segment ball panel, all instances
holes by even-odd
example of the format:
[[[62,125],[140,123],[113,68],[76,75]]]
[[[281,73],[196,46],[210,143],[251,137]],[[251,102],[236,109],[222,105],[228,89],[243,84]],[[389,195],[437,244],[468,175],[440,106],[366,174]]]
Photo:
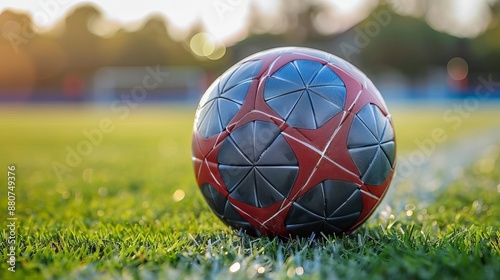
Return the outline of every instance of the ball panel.
[[[386,126],[383,133],[382,140],[383,143],[392,141],[393,143],[395,139],[394,131],[390,122],[390,121],[387,121],[386,124]],[[389,118],[387,119],[389,120]]]
[[[314,86],[309,88],[309,92],[315,93],[309,96],[315,97],[317,101],[321,101],[321,104],[325,102],[330,105],[334,107],[333,110],[339,112],[344,109],[345,103],[345,87],[341,86],[331,85],[324,85],[320,86]],[[312,105],[318,105],[317,103]],[[317,106],[312,106],[315,107]]]
[[[229,124],[230,120],[234,117],[241,107],[241,104],[237,103],[232,100],[223,98],[218,98],[215,102],[217,107],[214,109],[218,112],[219,116],[220,123],[223,129],[219,131],[222,131]],[[248,88],[245,89],[248,90]]]
[[[347,147],[364,183],[371,185],[380,185],[385,181],[392,170],[395,158],[394,132],[388,117],[384,116],[380,110],[376,105],[369,103],[364,106],[356,115],[351,125],[347,142]]]
[[[271,94],[265,92],[264,97],[266,98],[273,95],[277,92],[279,93],[282,92],[281,87],[282,85],[285,92],[296,91],[300,89],[304,89],[304,83],[294,62],[289,62],[276,71],[270,78],[277,82],[272,84],[266,85],[266,91],[270,91]]]
[[[227,201],[225,205],[224,211],[224,215],[221,220],[236,229],[240,230],[240,229],[247,233],[258,237],[259,233],[246,219],[245,219],[238,213],[232,204],[228,201]]]
[[[282,135],[279,135],[268,147],[267,149],[262,152],[256,163],[257,165],[266,166],[277,166],[275,167],[297,165],[298,163],[294,153]]]
[[[251,166],[242,166],[228,165],[224,165],[220,164],[218,168],[221,175],[223,181],[226,187],[229,192],[234,192],[235,188],[242,184],[243,180],[246,179],[249,174],[254,168]]]
[[[218,113],[219,109],[216,101],[212,100],[205,104],[204,106],[199,112],[197,131],[205,138],[208,138],[216,134],[221,132],[223,130],[223,126]]]
[[[360,198],[360,193],[359,186],[353,183],[349,182],[334,180],[325,180],[322,187],[324,194],[326,208],[325,211],[329,218],[345,216],[350,214],[359,212],[362,208],[362,204]]]
[[[309,236],[312,231],[316,233],[322,232],[326,234],[345,232],[354,224],[362,211],[363,205],[359,186],[353,183],[335,180],[325,180],[315,186],[295,201],[292,206],[285,221],[286,228],[291,232],[300,236]]]
[[[235,199],[251,206],[262,208],[267,207],[283,199],[288,195],[298,175],[298,162],[294,153],[282,135],[278,126],[273,123],[260,121],[252,121],[234,130],[224,140],[220,147],[217,158],[219,165],[219,172],[231,198]]]
[[[247,221],[239,214],[231,203],[211,185],[206,183],[201,185],[201,190],[203,195],[209,206],[216,215],[225,223],[237,229],[241,229],[246,232],[253,235],[258,235],[258,233],[252,225]]]
[[[223,74],[222,78],[215,81],[209,89],[206,96],[201,101],[198,110],[195,122],[197,124],[196,128],[201,135],[205,138],[209,138],[223,131],[241,108],[246,97],[251,84],[253,80],[260,70],[262,63],[261,61],[249,61]]]
[[[253,156],[253,151],[252,147],[248,145],[249,146],[240,147],[240,144],[236,144],[235,140],[231,137],[227,137],[222,144],[219,150],[217,157],[218,162],[223,165],[247,166],[251,166],[254,159]]]
[[[312,95],[310,96],[319,97],[321,101],[326,102],[330,104],[338,109],[342,110],[344,106],[345,102],[345,98],[343,97],[345,94],[345,89],[343,86],[329,85],[318,86],[311,87],[308,89],[318,96]]]
[[[334,233],[338,234],[342,233],[349,232],[349,231],[355,223],[361,212],[356,212],[341,217],[327,218],[328,223],[324,223],[328,225],[336,229],[334,230],[336,231],[330,232],[325,231],[324,233]],[[358,191],[357,195],[355,197],[360,199],[361,201],[361,193]]]
[[[247,160],[252,163],[256,163],[262,154],[280,134],[280,129],[275,125],[269,122],[253,121],[242,126],[236,129],[229,134],[229,138],[233,140],[239,150],[246,156]],[[227,164],[227,159],[218,157],[218,163]],[[243,165],[242,161],[239,165]]]
[[[299,97],[293,108],[292,107],[291,112],[286,120],[287,123],[293,127],[309,129],[315,129],[319,127],[315,120],[314,111],[310,99],[308,90],[304,90]]]
[[[377,115],[378,115],[376,111],[378,110],[375,105],[371,104],[367,104],[358,112],[356,116],[361,122],[372,134],[377,140],[380,139],[380,135],[378,131],[379,126],[381,125],[378,121]]]
[[[273,185],[273,183],[265,178],[259,171],[256,167],[254,170],[254,177],[255,189],[257,193],[257,198],[258,202],[257,206],[262,208],[267,207],[277,202],[282,200],[284,198],[283,194],[278,191],[277,186]],[[284,185],[288,188],[289,186]]]
[[[265,156],[267,152],[271,152],[271,155],[286,151],[293,154],[288,145],[285,143],[279,142],[285,146],[280,148],[281,145],[273,145],[282,138],[281,131],[277,125],[273,123],[259,121],[255,121],[250,124],[252,124],[252,133],[250,138],[253,140],[249,146],[253,146],[254,152],[254,162],[258,164],[261,159]],[[291,163],[289,164],[285,161],[281,162],[277,162],[277,164],[291,165]]]
[[[248,90],[252,82],[252,80],[249,80],[242,82],[234,86],[229,89],[227,89],[223,92],[222,92],[220,96],[225,99],[229,100],[236,103],[240,105],[242,105],[246,97],[247,93]]]
[[[208,184],[204,183],[206,184],[202,184],[201,188],[200,188],[203,195],[209,206],[217,215],[218,216],[222,218],[224,216],[224,212],[225,204],[227,203],[227,199],[215,189],[212,185]]]
[[[372,146],[378,142],[377,138],[364,122],[357,116],[353,120],[350,128],[350,132],[348,138],[347,147],[350,149],[364,147],[368,147]]]
[[[255,173],[255,169],[252,167],[249,172],[237,185],[233,186],[227,186],[228,182],[224,182],[230,191],[231,189],[229,196],[237,200],[249,205],[256,207],[260,207],[260,204],[257,190],[258,186],[256,183]]]
[[[394,166],[395,156],[395,142],[393,141],[389,141],[387,142],[383,142],[381,145],[381,147],[387,158],[390,162],[391,168]]]
[[[376,145],[371,145],[373,146],[368,146],[356,148],[353,148],[349,150],[350,154],[356,165],[360,174],[362,174],[361,177],[363,177],[374,160],[374,159],[376,155],[380,148]]]
[[[299,170],[299,166],[260,166],[255,168],[261,176],[262,175],[265,180],[270,183],[270,185],[282,195],[287,197],[296,180]],[[261,191],[265,192],[265,188]]]
[[[232,71],[224,73],[221,80],[221,84],[223,88],[222,92],[225,92],[239,84],[244,83],[250,80],[258,78],[256,76],[259,72],[262,66],[262,60],[250,60],[252,61],[247,61],[243,63],[238,67]]]
[[[345,84],[342,80],[332,69],[325,65],[323,65],[323,67],[316,73],[315,74],[314,79],[308,84],[306,84],[310,87],[314,87],[312,88],[327,86],[325,87],[335,86],[339,87],[344,88],[343,94],[345,97]]]
[[[291,63],[295,64],[294,65],[301,78],[303,84],[306,85],[311,84],[312,80],[316,77],[323,66],[321,63],[315,61],[307,60],[297,60]]]
[[[345,85],[341,78],[331,69],[327,66],[316,61],[302,60],[294,60],[284,65],[266,79],[263,96],[267,104],[292,127],[308,129],[316,129],[322,126],[329,120],[342,111],[345,105],[346,95],[346,90]]]
[[[363,175],[361,179],[367,184],[374,185],[379,185],[384,182],[391,171],[391,167],[390,162],[385,154],[379,145],[377,152],[373,158],[367,171]]]
[[[289,117],[295,107],[295,106],[300,99],[304,93],[304,90],[298,90],[300,91],[295,91],[284,94],[271,98],[267,99],[266,102],[269,106],[285,120]]]

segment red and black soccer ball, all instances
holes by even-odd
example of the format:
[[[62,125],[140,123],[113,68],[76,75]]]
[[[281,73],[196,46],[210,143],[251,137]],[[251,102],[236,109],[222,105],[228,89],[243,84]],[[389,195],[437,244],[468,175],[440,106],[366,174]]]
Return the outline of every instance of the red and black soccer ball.
[[[369,217],[386,193],[394,172],[395,158],[395,141],[393,125],[385,103],[379,92],[364,74],[346,61],[325,52],[306,48],[289,47],[274,49],[258,53],[241,61],[227,71],[212,84],[201,99],[196,113],[192,146],[194,166],[197,182],[205,199],[212,210],[224,223],[253,235],[279,236],[283,237],[298,236],[308,237],[312,234],[337,234],[350,233],[358,227]]]

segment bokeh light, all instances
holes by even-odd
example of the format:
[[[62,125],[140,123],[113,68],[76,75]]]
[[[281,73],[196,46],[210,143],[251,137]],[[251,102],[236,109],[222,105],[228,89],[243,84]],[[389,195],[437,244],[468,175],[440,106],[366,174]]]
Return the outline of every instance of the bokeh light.
[[[464,59],[459,57],[455,57],[450,60],[447,65],[448,75],[449,73],[450,78],[456,81],[460,81],[465,79],[467,77],[469,68],[467,63]]]
[[[378,1],[374,0],[357,0],[353,1],[331,0],[326,0],[324,3],[323,8],[313,19],[313,23],[318,32],[325,35],[343,32],[350,28],[368,16],[371,11],[378,5]]]
[[[201,57],[205,57],[210,59],[215,60],[219,59],[225,55],[226,49],[223,43],[217,42],[215,38],[210,34],[206,33],[198,33],[192,37],[190,41],[190,48],[193,53]]]
[[[234,273],[240,270],[241,266],[239,262],[236,262],[232,264],[229,269],[230,272]]]
[[[486,0],[473,1],[467,0],[456,0],[452,1],[436,1],[428,7],[426,18],[429,25],[436,30],[449,33],[450,34],[459,37],[467,37],[471,38],[477,36],[485,31],[491,22],[490,1]]]
[[[178,189],[174,192],[173,197],[173,199],[177,202],[178,202],[184,199],[185,197],[185,192],[183,190],[179,189]]]

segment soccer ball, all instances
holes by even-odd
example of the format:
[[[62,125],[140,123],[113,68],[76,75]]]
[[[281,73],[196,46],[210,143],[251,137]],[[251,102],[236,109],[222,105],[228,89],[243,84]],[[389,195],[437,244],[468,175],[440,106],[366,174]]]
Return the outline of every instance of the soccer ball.
[[[260,52],[241,61],[224,73],[210,86],[201,99],[195,117],[192,147],[195,173],[198,185],[208,205],[223,222],[235,228],[256,236],[262,235],[288,237],[298,236],[307,237],[322,233],[326,235],[350,233],[358,227],[369,217],[386,193],[394,172],[395,160],[395,137],[391,118],[383,98],[369,79],[359,70],[344,60],[325,52],[308,48],[288,47]]]

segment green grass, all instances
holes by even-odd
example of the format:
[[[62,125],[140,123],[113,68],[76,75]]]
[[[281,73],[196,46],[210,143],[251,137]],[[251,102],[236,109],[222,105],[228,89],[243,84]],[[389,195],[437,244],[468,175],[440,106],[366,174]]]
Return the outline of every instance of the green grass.
[[[159,107],[142,107],[133,110],[125,120],[106,108],[89,112],[86,108],[64,108],[53,107],[0,108],[0,169],[0,220],[7,222],[6,175],[8,163],[17,165],[16,214],[18,220],[16,273],[7,271],[7,227],[1,226],[0,245],[3,255],[0,267],[0,279],[73,278],[124,278],[169,279],[196,278],[242,279],[256,277],[267,279],[282,279],[301,276],[310,279],[338,278],[345,279],[443,279],[496,279],[500,273],[500,207],[498,201],[500,194],[500,158],[493,153],[478,157],[458,180],[454,182],[429,205],[409,212],[396,210],[373,217],[351,236],[316,240],[298,239],[286,242],[277,239],[241,237],[222,224],[210,211],[195,185],[190,152],[193,110],[189,108]],[[487,130],[498,129],[499,114],[493,110],[479,111],[464,119],[460,127],[454,128],[442,118],[442,109],[405,109],[393,110],[399,150],[403,155],[415,148],[415,139],[429,138],[436,127],[444,128],[449,140],[437,147],[443,147],[457,138]],[[81,131],[97,128],[101,119],[106,117],[113,121],[116,130],[103,136],[102,141],[59,181],[52,167],[54,162],[65,163],[67,145],[74,149],[85,138]]]

